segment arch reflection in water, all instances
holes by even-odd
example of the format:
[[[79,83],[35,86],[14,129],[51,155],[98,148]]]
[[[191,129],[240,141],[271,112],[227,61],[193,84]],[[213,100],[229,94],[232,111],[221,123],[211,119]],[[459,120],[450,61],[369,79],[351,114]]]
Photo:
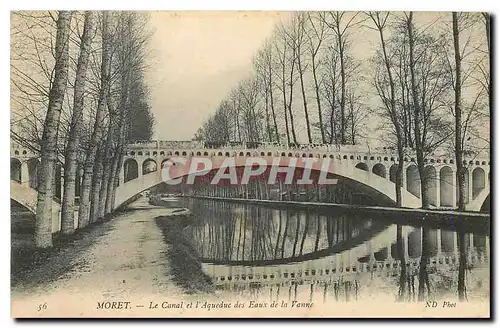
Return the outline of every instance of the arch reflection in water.
[[[384,229],[387,224],[363,218],[344,215],[325,215],[317,212],[295,211],[271,209],[252,205],[246,206],[222,202],[194,201],[193,211],[201,215],[191,226],[187,228],[187,232],[195,244],[203,260],[207,262],[223,264],[255,265],[284,263],[303,260],[322,256],[356,246]]]
[[[329,300],[350,301],[365,297],[381,297],[381,293],[390,299],[401,301],[419,301],[431,296],[437,298],[480,298],[489,296],[489,236],[485,234],[466,233],[423,227],[415,227],[384,223],[376,218],[349,213],[327,214],[310,211],[280,210],[258,206],[199,200],[190,200],[188,206],[193,210],[194,222],[186,230],[187,236],[192,240],[200,255],[205,273],[211,277],[219,291],[274,299],[302,300],[317,302]]]

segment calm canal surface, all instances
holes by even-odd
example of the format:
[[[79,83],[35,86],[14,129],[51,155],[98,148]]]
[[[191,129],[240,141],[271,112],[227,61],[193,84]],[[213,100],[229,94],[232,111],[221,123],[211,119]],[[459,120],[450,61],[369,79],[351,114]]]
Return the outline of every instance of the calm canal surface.
[[[419,299],[458,299],[460,293],[465,300],[489,298],[489,232],[481,229],[454,229],[450,227],[437,227],[428,224],[412,225],[405,220],[392,221],[382,215],[368,214],[359,211],[331,210],[321,212],[317,210],[276,209],[257,205],[249,205],[218,201],[182,198],[166,202],[168,207],[188,207],[192,212],[192,221],[183,231],[197,251],[204,271],[211,278],[218,290],[225,293],[258,295],[276,299],[282,298],[295,299],[299,298],[317,302],[329,298],[340,301],[347,301],[384,296],[402,301],[415,301]]]

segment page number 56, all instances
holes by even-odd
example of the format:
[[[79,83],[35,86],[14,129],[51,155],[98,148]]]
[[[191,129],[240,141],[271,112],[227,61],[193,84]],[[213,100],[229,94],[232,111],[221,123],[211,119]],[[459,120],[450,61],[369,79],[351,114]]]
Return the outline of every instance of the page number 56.
[[[46,310],[47,308],[47,303],[42,303],[44,304],[40,304],[38,305],[38,309],[37,311],[39,312],[43,310]]]

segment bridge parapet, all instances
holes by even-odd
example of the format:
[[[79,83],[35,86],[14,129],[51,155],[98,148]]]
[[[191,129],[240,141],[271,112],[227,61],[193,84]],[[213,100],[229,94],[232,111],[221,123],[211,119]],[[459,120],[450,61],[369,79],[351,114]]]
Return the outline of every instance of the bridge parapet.
[[[282,145],[275,143],[242,143],[238,142],[222,143],[214,143],[198,141],[137,141],[126,146],[126,156],[223,156],[227,157],[234,156],[244,156],[251,157],[255,156],[310,157],[328,157],[343,160],[377,161],[400,162],[396,150],[392,147],[370,147],[362,145],[303,144],[293,145]],[[455,166],[455,159],[454,155],[445,150],[439,149],[428,155],[425,160],[426,164]],[[490,166],[490,160],[487,154],[466,155],[463,163],[467,166]],[[410,165],[416,162],[416,156],[413,150],[405,149],[405,156],[402,160]]]
[[[10,150],[10,154],[11,158],[15,158],[18,159],[22,161],[27,159],[39,157],[39,151],[22,145],[16,142],[11,142]]]
[[[224,144],[218,143],[210,143],[199,141],[158,141],[138,141],[125,145],[126,156],[142,156],[156,156],[160,155],[169,156],[229,156],[269,156],[269,150],[273,156],[284,156],[291,157],[290,153],[296,157],[327,157],[347,160],[400,162],[394,147],[370,147],[362,145],[303,144],[293,145],[283,145],[276,143],[248,143],[232,142]],[[10,149],[12,158],[16,158],[21,160],[35,157],[39,157],[39,151],[22,145],[12,140]],[[455,166],[454,155],[444,150],[437,150],[427,156],[426,163],[436,165],[443,164]],[[490,166],[490,159],[488,154],[467,155],[464,160],[465,166]],[[409,164],[416,163],[416,156],[412,150],[407,149],[403,161]]]

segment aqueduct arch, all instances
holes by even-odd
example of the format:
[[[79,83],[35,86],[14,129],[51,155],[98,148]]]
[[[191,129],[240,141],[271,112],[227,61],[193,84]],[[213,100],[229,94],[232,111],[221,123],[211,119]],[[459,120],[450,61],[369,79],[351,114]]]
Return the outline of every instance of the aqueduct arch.
[[[485,174],[484,170],[480,167],[476,167],[473,171],[472,174],[472,199],[475,199],[481,191],[485,188],[486,184],[485,178]]]
[[[33,158],[32,158],[27,161],[28,172],[29,176],[29,183],[30,187],[36,190],[38,189],[38,170],[40,163],[39,159]]]
[[[149,159],[144,160],[142,164],[142,174],[148,174],[157,171],[158,167],[158,166],[155,160],[151,158],[147,158]]]
[[[438,180],[437,171],[435,167],[431,165],[427,165],[424,169],[424,178],[426,189],[427,187],[426,193],[428,200],[429,204],[436,207],[440,205],[438,196],[438,185],[439,181]]]
[[[439,182],[440,186],[440,206],[445,207],[452,207],[455,205],[454,192],[454,178],[453,180],[454,175],[452,169],[448,166],[443,166],[440,170],[440,178]]]
[[[378,166],[370,170],[367,164],[363,162],[358,163],[354,168],[348,161],[333,160],[328,170],[329,173],[354,181],[364,188],[365,192],[371,190],[382,195],[392,202],[396,200],[395,188],[393,183],[385,177],[372,173],[373,170],[383,175],[385,168]],[[162,177],[162,169],[154,171],[147,174],[138,173],[136,178],[130,178],[136,175],[135,168],[138,164],[136,159],[130,158],[132,161],[127,160],[123,163],[131,163],[124,166],[124,184],[120,184],[116,193],[116,202],[115,206],[118,207],[126,201],[139,193],[163,182]],[[412,207],[420,207],[420,200],[409,192],[402,190],[403,194],[403,206]],[[213,164],[212,169],[218,169],[226,158],[224,155],[220,156],[212,157]],[[243,166],[247,156],[241,156],[235,158],[237,166]],[[169,159],[164,157],[159,167],[163,168],[165,164]],[[297,167],[304,165],[299,159]],[[148,159],[144,159],[140,165],[142,166]],[[274,159],[270,157],[266,159],[270,162]]]
[[[128,158],[128,159],[124,161],[123,167],[124,173],[124,180],[125,184],[127,182],[138,178],[139,174],[137,161],[133,158]]]
[[[389,173],[390,181],[394,183],[396,183],[397,172],[398,168],[398,164],[394,164],[390,166]]]
[[[387,173],[386,172],[386,168],[382,163],[378,163],[374,165],[372,169],[372,173],[373,173],[383,178],[386,178]]]
[[[16,158],[11,158],[10,161],[10,179],[19,183],[21,183],[22,179],[22,164],[20,160]]]
[[[359,163],[355,166],[355,167],[361,170],[368,171],[369,171],[368,166],[366,163],[362,162],[361,162]]]
[[[411,165],[407,167],[406,172],[407,191],[419,198],[421,198],[421,192],[420,177],[417,166],[415,165]]]

